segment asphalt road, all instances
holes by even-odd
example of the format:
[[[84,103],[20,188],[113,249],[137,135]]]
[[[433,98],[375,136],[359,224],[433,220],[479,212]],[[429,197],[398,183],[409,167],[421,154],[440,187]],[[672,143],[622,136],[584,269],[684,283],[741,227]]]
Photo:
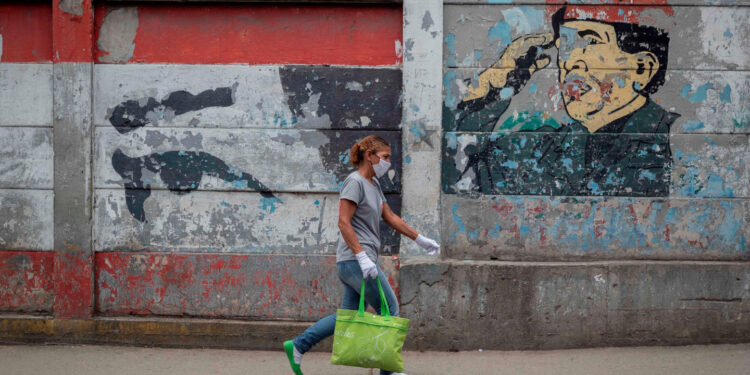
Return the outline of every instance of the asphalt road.
[[[601,374],[614,375],[619,374],[740,375],[750,375],[750,344],[701,346],[608,348],[542,351],[405,352],[404,356],[408,375],[471,374],[511,374],[515,375],[538,374]],[[175,349],[111,346],[34,345],[0,346],[0,375],[60,375],[65,374],[88,375],[115,375],[136,374],[140,375],[249,374],[265,374],[280,375],[291,374],[283,352],[200,349]],[[379,374],[366,369],[329,365],[330,353],[313,352],[305,355],[302,366],[305,375],[352,375]]]

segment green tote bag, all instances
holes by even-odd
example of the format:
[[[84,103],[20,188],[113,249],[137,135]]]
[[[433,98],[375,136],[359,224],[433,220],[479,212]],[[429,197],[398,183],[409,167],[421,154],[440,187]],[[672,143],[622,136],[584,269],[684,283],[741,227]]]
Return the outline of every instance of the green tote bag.
[[[382,369],[388,371],[403,372],[404,368],[401,351],[409,326],[409,320],[404,318],[392,317],[379,279],[377,279],[381,303],[381,316],[365,311],[365,280],[363,279],[361,288],[359,308],[357,311],[352,310],[338,309],[336,315],[333,349],[331,360],[332,364]]]

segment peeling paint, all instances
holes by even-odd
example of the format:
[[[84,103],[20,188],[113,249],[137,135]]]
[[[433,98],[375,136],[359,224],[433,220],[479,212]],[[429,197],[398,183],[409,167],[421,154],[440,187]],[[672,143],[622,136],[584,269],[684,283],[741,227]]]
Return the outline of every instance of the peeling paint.
[[[92,299],[93,273],[93,253],[79,248],[70,247],[64,250],[56,250],[54,257],[54,292],[55,298],[53,311],[56,317],[63,318],[90,318],[94,308]]]
[[[67,13],[78,16],[83,16],[83,7],[82,5],[84,0],[60,0],[58,5],[59,9]]]
[[[402,12],[400,7],[372,4],[364,7],[354,6],[328,6],[324,4],[292,4],[280,7],[272,4],[235,4],[230,7],[211,5],[207,8],[162,3],[138,6],[138,22],[137,45],[131,60],[138,63],[195,64],[296,64],[394,66],[400,65],[401,58],[394,49],[394,45],[401,42]],[[97,3],[94,12],[95,24],[100,26],[113,4]],[[103,51],[95,51],[97,57]],[[210,8],[210,16],[205,12]]]
[[[451,236],[444,244],[448,257],[460,259],[549,260],[592,259],[626,259],[634,257],[652,259],[712,259],[735,260],[747,259],[750,255],[746,243],[749,235],[746,224],[748,207],[745,202],[729,199],[705,200],[637,198],[596,198],[497,196],[478,199],[448,195],[442,200],[451,208],[442,208],[443,231]]]
[[[434,22],[429,11],[430,10],[426,10],[422,19],[421,29],[425,31],[429,31],[430,27],[434,25]]]
[[[35,252],[1,251],[0,256],[0,311],[29,312],[51,312],[55,297],[53,288],[54,254],[50,252]]]
[[[314,321],[335,311],[339,306],[341,287],[335,271],[335,256],[281,256],[245,255],[145,253],[129,253],[103,252],[96,255],[97,308],[100,313],[107,315],[129,314],[138,315],[177,315],[221,317],[241,317],[267,319],[292,319],[300,321]],[[388,275],[393,272],[388,267],[383,270]]]
[[[138,28],[138,7],[123,7],[110,10],[104,18],[99,30],[99,35],[97,41],[97,46],[100,52],[98,60],[104,63],[121,63],[126,62],[132,58],[135,48],[135,39]]]

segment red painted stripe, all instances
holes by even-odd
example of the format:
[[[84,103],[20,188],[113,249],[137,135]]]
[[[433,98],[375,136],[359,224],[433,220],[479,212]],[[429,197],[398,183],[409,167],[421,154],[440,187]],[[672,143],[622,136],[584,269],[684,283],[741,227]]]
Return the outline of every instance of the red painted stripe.
[[[54,288],[55,296],[54,314],[56,318],[87,318],[93,316],[92,268],[92,257],[90,253],[85,251],[79,250],[73,251],[56,251],[55,258]]]
[[[0,34],[2,38],[2,54],[0,58],[0,62],[50,62],[52,58],[52,12],[49,2],[43,3],[20,3],[0,4]]]
[[[93,27],[92,0],[81,0],[80,8],[75,9],[70,12],[64,10],[60,6],[61,0],[53,0],[52,4],[53,18],[53,26],[52,43],[53,51],[52,56],[54,62],[89,62],[93,61],[92,49]],[[73,0],[67,3],[75,3]]]
[[[0,251],[0,311],[9,312],[51,312],[54,301],[54,285],[53,281],[54,265],[54,253],[50,252],[18,251]]]
[[[136,34],[133,58],[129,62],[156,63],[220,64],[227,63],[266,64],[330,64],[353,65],[399,65],[402,59],[396,47],[401,45],[402,33],[402,11],[400,7],[388,6],[327,6],[207,5],[158,5],[138,6],[139,27]],[[96,29],[99,30],[107,11],[111,9],[106,6],[97,6],[95,14]],[[96,50],[96,57],[102,56],[107,52]]]
[[[97,252],[95,256],[95,278],[96,312],[106,315],[132,314],[137,315],[187,315],[216,317],[227,316],[254,317],[268,319],[314,320],[334,312],[340,306],[342,286],[336,274],[335,256],[301,256],[205,253],[181,254],[158,252]]]

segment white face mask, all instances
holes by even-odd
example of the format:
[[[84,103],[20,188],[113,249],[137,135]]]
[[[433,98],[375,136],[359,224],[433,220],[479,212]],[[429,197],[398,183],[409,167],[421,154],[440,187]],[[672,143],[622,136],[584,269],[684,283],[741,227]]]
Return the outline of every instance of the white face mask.
[[[373,168],[375,173],[378,178],[382,177],[388,170],[391,166],[392,165],[388,162],[384,160],[379,158],[380,159],[378,164],[373,164]]]

